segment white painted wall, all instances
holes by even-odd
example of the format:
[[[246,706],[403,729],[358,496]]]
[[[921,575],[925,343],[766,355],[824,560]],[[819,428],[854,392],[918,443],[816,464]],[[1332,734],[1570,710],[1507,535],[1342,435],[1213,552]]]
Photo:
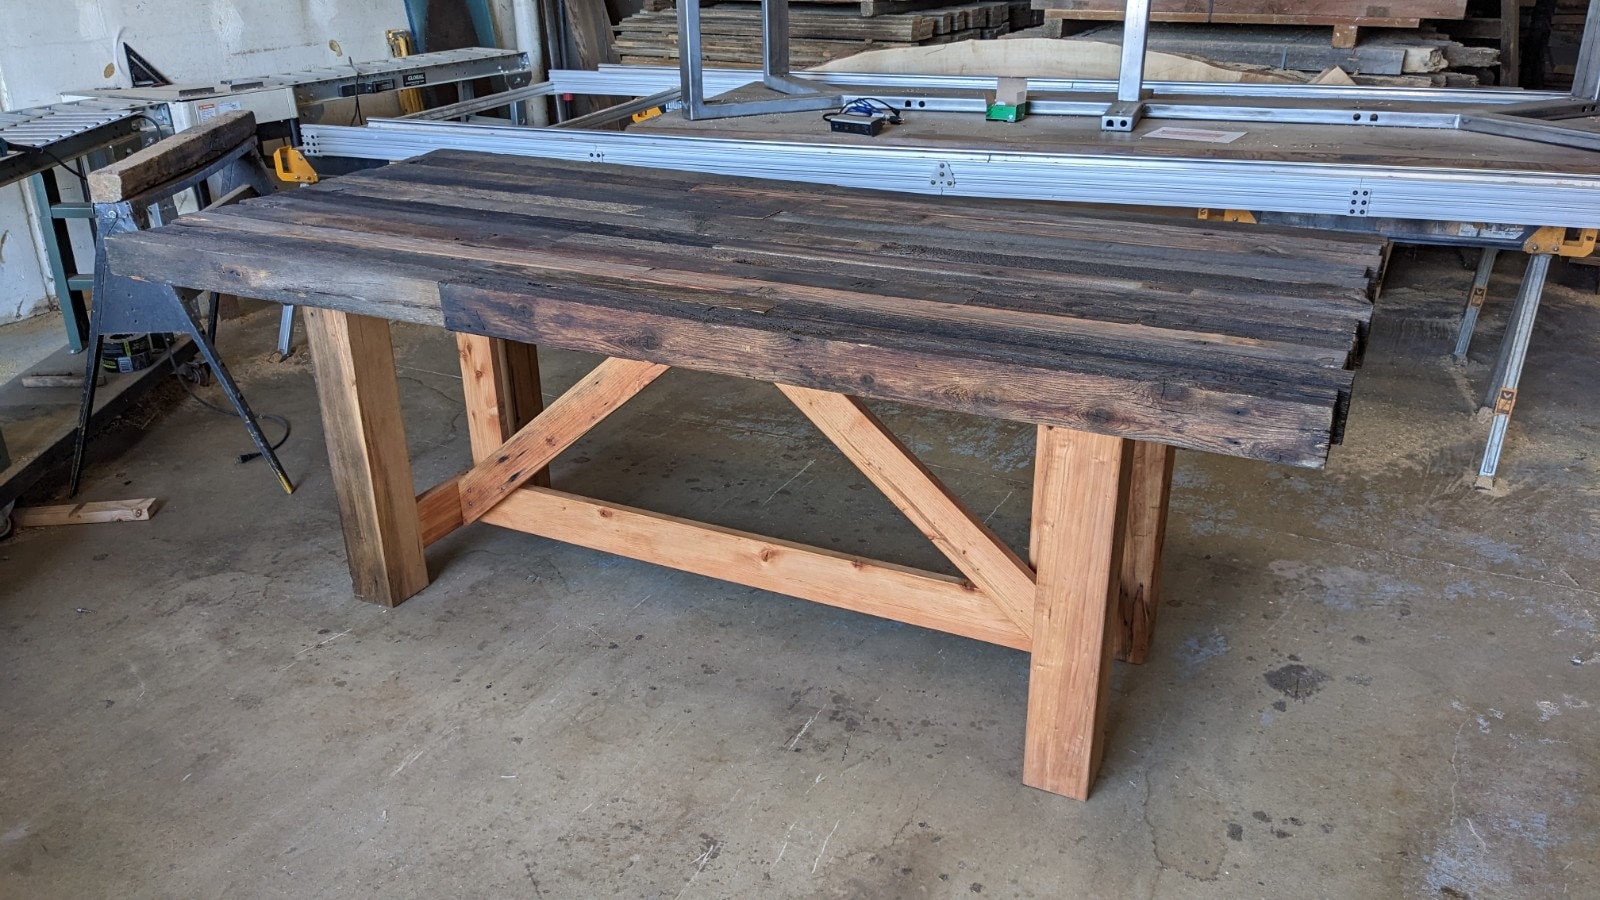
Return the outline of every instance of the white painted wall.
[[[210,81],[222,78],[278,73],[334,63],[353,56],[358,61],[387,57],[384,30],[407,27],[403,0],[0,0],[0,108],[13,109],[56,102],[63,91],[92,87],[129,85],[120,47],[124,40],[173,81]],[[0,189],[0,234],[7,235],[0,246],[0,323],[45,311],[53,305],[55,288],[45,271],[39,236],[31,226],[23,189],[16,186]]]

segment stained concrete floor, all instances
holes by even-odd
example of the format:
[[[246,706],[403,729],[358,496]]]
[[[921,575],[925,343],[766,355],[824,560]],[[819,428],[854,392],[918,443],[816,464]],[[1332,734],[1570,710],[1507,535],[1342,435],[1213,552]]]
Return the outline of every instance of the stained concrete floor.
[[[151,523],[24,530],[0,546],[0,889],[6,897],[1093,897],[1600,897],[1600,540],[1599,416],[1600,302],[1584,291],[1555,287],[1542,316],[1499,491],[1489,497],[1468,487],[1486,426],[1471,416],[1512,288],[1508,258],[1472,365],[1459,371],[1443,359],[1469,275],[1449,252],[1400,253],[1377,319],[1344,444],[1324,472],[1180,453],[1157,642],[1148,665],[1116,668],[1106,764],[1092,800],[1083,804],[1022,787],[1019,779],[1027,665],[1022,654],[477,525],[432,551],[433,586],[393,612],[351,600],[310,377],[304,363],[268,364],[272,318],[258,314],[224,339],[256,408],[294,421],[283,455],[301,490],[285,498],[260,464],[234,464],[246,441],[238,425],[180,397],[169,412],[142,411],[100,442],[85,497],[159,496],[165,504]],[[670,374],[555,466],[558,482],[615,500],[933,567],[932,549],[768,387],[680,372]],[[1024,541],[1032,435],[1024,428],[890,407],[886,418],[1009,541]],[[438,331],[399,328],[403,386],[418,483],[431,483],[467,463],[452,344]],[[575,380],[587,359],[547,353],[548,389]]]

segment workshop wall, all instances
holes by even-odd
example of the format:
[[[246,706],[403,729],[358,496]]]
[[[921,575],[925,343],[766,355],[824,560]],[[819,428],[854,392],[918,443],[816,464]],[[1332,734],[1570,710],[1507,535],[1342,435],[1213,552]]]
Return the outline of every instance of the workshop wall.
[[[270,74],[338,62],[352,56],[357,61],[387,57],[384,30],[407,27],[404,0],[291,0],[267,3],[233,0],[0,0],[0,108],[11,109],[55,102],[64,90],[129,85],[121,45],[125,41],[173,81],[203,81],[256,74]],[[22,185],[0,189],[0,324],[49,310],[56,289],[46,272],[39,235],[31,225]]]

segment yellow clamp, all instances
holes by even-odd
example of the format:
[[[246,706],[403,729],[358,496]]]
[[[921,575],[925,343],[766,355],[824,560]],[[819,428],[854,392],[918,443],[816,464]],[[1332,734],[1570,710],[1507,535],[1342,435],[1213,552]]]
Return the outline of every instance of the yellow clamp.
[[[1257,224],[1257,220],[1252,211],[1229,209],[1219,211],[1206,208],[1201,208],[1197,210],[1199,220],[1219,220],[1227,222],[1237,222],[1249,224]]]
[[[1524,242],[1523,250],[1530,254],[1550,254],[1565,257],[1587,257],[1595,251],[1599,229],[1567,229],[1563,227],[1552,226],[1539,228]]]
[[[658,106],[632,114],[631,119],[633,123],[640,123],[659,116],[663,114],[663,109]]]
[[[319,181],[319,176],[301,152],[294,148],[286,146],[277,149],[272,156],[277,176],[285,182],[311,184]]]

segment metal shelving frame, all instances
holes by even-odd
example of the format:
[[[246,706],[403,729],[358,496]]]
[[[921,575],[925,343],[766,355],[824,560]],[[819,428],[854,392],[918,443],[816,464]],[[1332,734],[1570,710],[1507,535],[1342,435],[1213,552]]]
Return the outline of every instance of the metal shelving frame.
[[[1174,101],[1157,86],[1145,83],[1144,70],[1151,7],[1150,0],[1126,0],[1119,75],[1113,87],[1078,98],[1068,106],[1058,105],[1047,114],[1098,116],[1103,131],[1132,132],[1143,118],[1260,121],[1313,124],[1399,125],[1409,127],[1460,129],[1600,151],[1600,0],[1591,0],[1571,94],[1534,97],[1517,94],[1520,104],[1486,106],[1480,98],[1462,98],[1460,108],[1441,115],[1396,117],[1381,111],[1333,110],[1324,105],[1328,94],[1312,91],[1300,96],[1314,103],[1300,109],[1278,105],[1250,106],[1229,87],[1216,91],[1222,102],[1199,103]],[[687,117],[693,120],[832,108],[851,98],[831,89],[841,84],[832,72],[814,79],[797,79],[790,73],[788,0],[761,0],[763,61],[760,84],[785,96],[737,100],[709,101],[703,64],[698,2],[678,3],[680,87]],[[1041,114],[1030,94],[1030,114]],[[1406,89],[1393,89],[1394,99],[1402,99]]]
[[[62,166],[79,165],[91,170],[108,161],[116,148],[134,149],[145,105],[126,101],[84,100],[0,113],[0,186],[27,180],[35,202],[48,266],[60,307],[68,346],[74,352],[83,351],[88,327],[87,293],[93,273],[79,273],[68,223],[73,219],[88,220],[91,230],[93,214],[87,202],[65,203],[52,170]]]

